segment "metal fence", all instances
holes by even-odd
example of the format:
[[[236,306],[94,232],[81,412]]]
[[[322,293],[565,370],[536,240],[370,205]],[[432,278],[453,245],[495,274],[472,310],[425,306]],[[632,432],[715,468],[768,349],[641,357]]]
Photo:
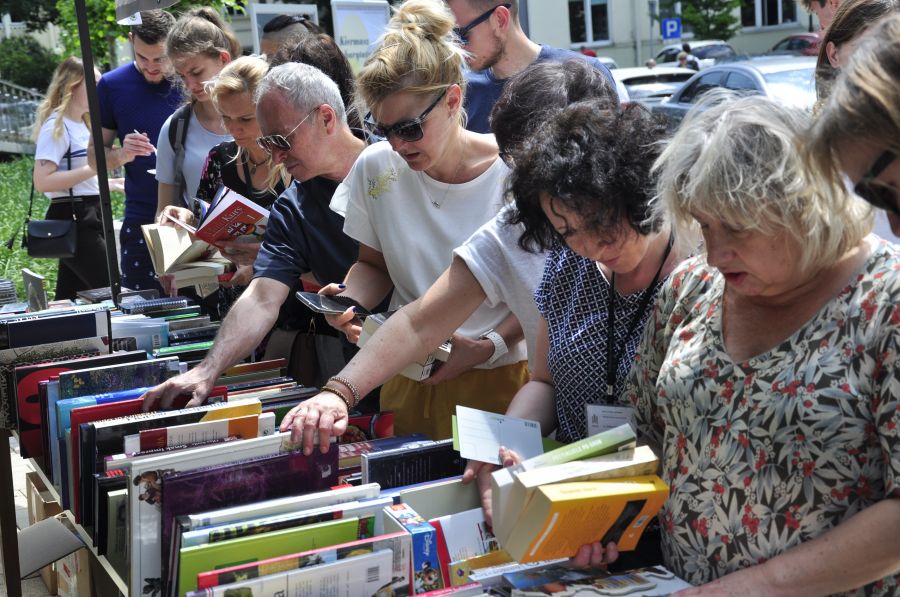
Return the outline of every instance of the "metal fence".
[[[0,80],[0,152],[24,154],[33,154],[35,149],[31,136],[35,120],[37,107],[44,97],[41,93],[4,81]]]

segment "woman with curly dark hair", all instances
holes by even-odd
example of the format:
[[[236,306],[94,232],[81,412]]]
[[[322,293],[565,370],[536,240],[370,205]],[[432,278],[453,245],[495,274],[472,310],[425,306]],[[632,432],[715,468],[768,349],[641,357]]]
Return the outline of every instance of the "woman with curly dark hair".
[[[574,103],[555,116],[536,132],[517,157],[510,185],[518,208],[512,221],[525,226],[519,242],[524,249],[548,251],[543,278],[534,295],[543,319],[537,343],[538,358],[529,383],[519,391],[508,412],[516,416],[540,420],[544,434],[556,428],[557,438],[568,443],[587,436],[586,404],[603,406],[592,413],[603,419],[602,428],[629,416],[618,401],[655,296],[670,271],[687,255],[680,245],[676,247],[668,223],[652,216],[649,205],[655,193],[655,178],[650,171],[666,132],[663,124],[637,104],[620,110],[592,101]]]

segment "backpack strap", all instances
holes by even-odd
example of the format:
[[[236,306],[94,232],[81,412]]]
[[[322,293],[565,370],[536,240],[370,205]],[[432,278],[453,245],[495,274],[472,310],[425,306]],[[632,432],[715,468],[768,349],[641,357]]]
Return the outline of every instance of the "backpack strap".
[[[174,169],[177,192],[176,199],[183,202],[183,198],[186,185],[185,178],[183,174],[183,170],[185,158],[185,148],[190,118],[192,113],[193,103],[189,103],[179,108],[174,114],[168,131],[169,141],[173,149],[175,156],[175,169]]]

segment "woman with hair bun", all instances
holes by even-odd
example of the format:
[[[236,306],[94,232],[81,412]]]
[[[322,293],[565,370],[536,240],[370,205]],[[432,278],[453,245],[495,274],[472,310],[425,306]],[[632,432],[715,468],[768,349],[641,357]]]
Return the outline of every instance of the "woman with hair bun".
[[[376,307],[392,289],[391,309],[418,299],[452,262],[453,250],[499,211],[509,169],[499,157],[495,138],[464,129],[464,52],[453,37],[454,18],[444,4],[436,0],[408,0],[397,9],[380,44],[359,74],[357,85],[359,111],[369,132],[386,139],[365,149],[332,201],[332,208],[345,213],[345,232],[360,243],[359,257],[341,285],[331,284],[321,292],[351,297],[368,309]],[[438,378],[421,382],[396,376],[381,389],[381,408],[395,411],[396,433],[424,432],[437,440],[451,435],[451,416],[459,404],[502,413],[528,375],[521,325],[505,306],[481,306],[454,334],[450,360],[437,371]],[[299,406],[295,415],[302,424],[319,426],[321,436],[342,433],[342,419],[357,400],[356,389],[333,377],[326,391]],[[329,318],[329,322],[356,342],[361,326],[350,309],[342,315]]]
[[[228,30],[218,14],[211,7],[194,8],[179,18],[167,38],[167,53],[177,74],[190,97],[190,104],[178,110],[162,125],[157,146],[157,178],[159,182],[157,215],[170,205],[192,208],[205,162],[211,148],[231,138],[206,89],[206,83],[215,78],[226,64],[241,54],[241,47],[234,34]],[[176,148],[183,146],[181,152]]]

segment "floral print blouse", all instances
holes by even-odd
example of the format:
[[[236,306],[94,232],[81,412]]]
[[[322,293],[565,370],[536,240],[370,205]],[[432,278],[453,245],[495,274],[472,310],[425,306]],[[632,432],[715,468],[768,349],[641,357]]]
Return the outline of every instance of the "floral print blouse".
[[[685,580],[698,585],[769,559],[818,536],[897,490],[900,474],[900,381],[898,377],[900,336],[900,247],[881,241],[851,283],[796,332],[774,349],[740,363],[731,360],[722,340],[721,313],[725,278],[699,258],[687,261],[672,274],[662,290],[648,324],[624,396],[634,405],[639,425],[661,449],[662,473],[671,490],[660,516],[665,564]],[[900,590],[899,573],[861,588],[851,594],[892,595]]]

